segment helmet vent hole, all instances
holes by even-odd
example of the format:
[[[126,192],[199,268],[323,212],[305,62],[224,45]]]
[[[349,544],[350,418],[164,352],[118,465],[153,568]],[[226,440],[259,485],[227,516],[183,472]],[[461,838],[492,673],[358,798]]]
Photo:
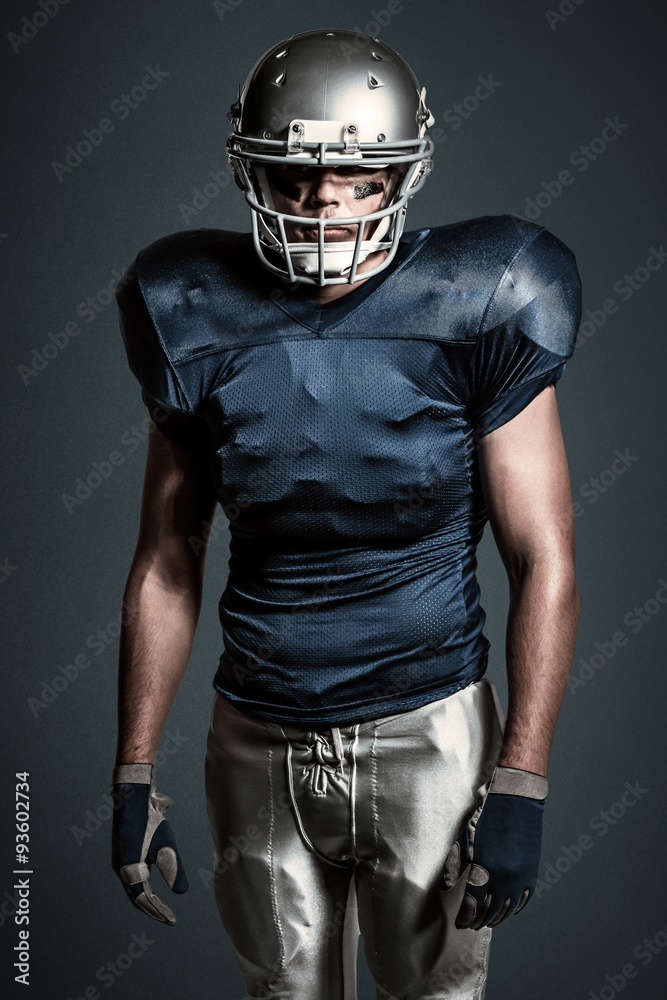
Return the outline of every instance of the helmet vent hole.
[[[279,87],[283,85],[284,85],[286,78],[286,74],[287,73],[283,72],[274,80],[274,85],[279,86]]]
[[[378,79],[374,75],[369,73],[368,80],[369,88],[373,89],[383,86]]]
[[[371,58],[376,61],[384,61],[384,57],[375,51],[371,51]]]
[[[277,59],[281,59],[285,58],[288,54],[289,50],[289,48],[285,48],[276,54],[275,58]]]

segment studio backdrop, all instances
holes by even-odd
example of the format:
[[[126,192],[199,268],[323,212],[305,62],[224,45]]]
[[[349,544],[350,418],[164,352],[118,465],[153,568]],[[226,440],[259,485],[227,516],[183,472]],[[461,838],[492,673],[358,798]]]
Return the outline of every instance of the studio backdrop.
[[[314,28],[349,28],[376,36],[401,52],[427,89],[435,151],[433,173],[408,207],[408,230],[509,212],[545,226],[574,251],[583,283],[584,308],[576,349],[556,390],[571,474],[581,608],[577,647],[552,754],[537,895],[522,914],[499,925],[492,940],[488,996],[564,1000],[656,1000],[667,981],[667,917],[664,870],[665,640],[667,617],[667,555],[664,530],[667,231],[665,151],[664,10],[648,0],[520,2],[401,0],[319,2],[260,0],[119,1],[7,0],[0,15],[4,112],[0,231],[3,285],[3,469],[0,599],[3,615],[0,939],[3,945],[1,996],[44,999],[241,1000],[244,991],[213,898],[213,850],[205,809],[203,766],[215,671],[223,646],[216,606],[226,580],[229,534],[225,517],[216,518],[209,543],[203,607],[190,666],[166,725],[158,756],[159,787],[175,799],[169,815],[190,880],[189,893],[174,897],[154,870],[151,883],[179,917],[175,928],[158,924],[130,905],[110,864],[111,778],[115,750],[117,670],[122,594],[136,542],[148,429],[147,412],[123,350],[114,296],[114,286],[139,250],[166,233],[202,227],[249,231],[249,212],[226,163],[227,110],[255,59],[283,37]],[[508,600],[507,578],[488,527],[479,552],[479,575],[491,646],[490,673],[506,706],[504,639]],[[359,960],[360,998],[374,996],[370,976]]]

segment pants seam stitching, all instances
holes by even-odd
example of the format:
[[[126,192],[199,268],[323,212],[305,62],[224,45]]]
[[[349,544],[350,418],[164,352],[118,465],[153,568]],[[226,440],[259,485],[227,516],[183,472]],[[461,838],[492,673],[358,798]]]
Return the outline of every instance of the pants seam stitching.
[[[372,741],[370,751],[371,773],[371,798],[373,822],[373,834],[375,854],[375,862],[372,873],[370,889],[371,893],[373,925],[373,948],[376,962],[377,976],[383,988],[390,993],[378,952],[378,940],[376,910],[377,895],[375,888],[376,873],[380,862],[379,831],[379,814],[377,796],[377,726],[374,722]]]
[[[285,949],[284,938],[277,901],[277,885],[275,873],[274,844],[275,822],[275,812],[272,767],[272,748],[268,747],[268,775],[270,810],[270,818],[268,844],[268,856],[272,911],[279,943],[279,954],[280,970],[284,971],[285,959]]]

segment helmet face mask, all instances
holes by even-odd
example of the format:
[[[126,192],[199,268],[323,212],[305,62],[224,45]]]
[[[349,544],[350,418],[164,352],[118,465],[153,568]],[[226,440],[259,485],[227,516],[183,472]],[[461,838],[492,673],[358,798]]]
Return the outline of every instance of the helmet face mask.
[[[350,283],[371,276],[386,267],[395,255],[404,224],[407,201],[421,187],[430,169],[433,147],[424,129],[433,119],[425,104],[425,96],[408,65],[390,48],[369,37],[369,50],[350,62],[345,52],[356,33],[343,31],[314,31],[295,36],[269,50],[255,65],[229,115],[235,127],[227,142],[229,160],[251,210],[254,245],[264,266],[289,281],[317,285]],[[309,211],[290,215],[274,206],[277,166],[296,166],[312,170],[351,167],[384,173],[384,197],[377,211],[323,218]],[[313,241],[288,239],[305,218],[312,219]],[[345,242],[327,239],[326,227],[346,228],[350,234]],[[385,251],[378,266],[358,272],[359,266],[369,255]]]

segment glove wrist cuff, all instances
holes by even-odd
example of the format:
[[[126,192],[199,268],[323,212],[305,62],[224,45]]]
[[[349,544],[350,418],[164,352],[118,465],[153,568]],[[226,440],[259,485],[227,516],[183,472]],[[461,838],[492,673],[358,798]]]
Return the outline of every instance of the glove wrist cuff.
[[[546,777],[529,771],[508,767],[496,766],[489,789],[489,794],[510,794],[540,800],[546,799],[548,792],[548,782]]]
[[[152,784],[154,765],[149,763],[130,763],[116,766],[113,770],[112,775],[112,784],[125,783]]]

